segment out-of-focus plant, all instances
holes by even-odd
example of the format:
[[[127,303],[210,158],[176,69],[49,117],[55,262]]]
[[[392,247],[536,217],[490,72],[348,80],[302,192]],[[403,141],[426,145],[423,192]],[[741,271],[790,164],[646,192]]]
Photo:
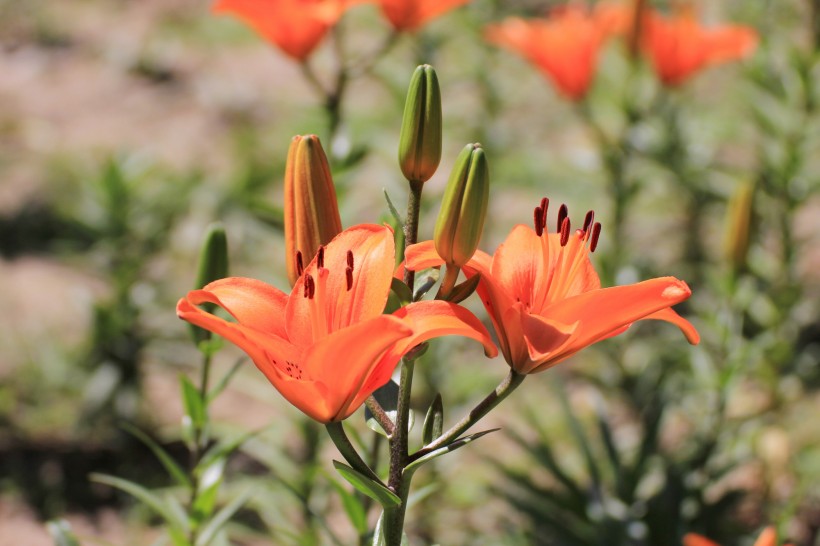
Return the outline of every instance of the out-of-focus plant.
[[[194,326],[191,334],[202,356],[201,375],[197,385],[184,375],[180,376],[180,387],[184,410],[181,426],[181,436],[189,450],[189,462],[187,470],[180,465],[169,452],[143,431],[128,424],[126,430],[148,446],[165,469],[174,486],[166,491],[152,491],[138,483],[110,475],[92,474],[92,480],[121,490],[131,495],[163,519],[171,543],[177,546],[205,546],[212,543],[226,543],[224,526],[245,504],[250,497],[250,490],[238,495],[219,509],[220,489],[224,480],[228,459],[253,433],[219,441],[212,440],[209,406],[225,389],[240,363],[236,365],[214,385],[210,383],[211,359],[221,345],[221,340],[211,338],[211,332]],[[195,286],[202,286],[213,280],[225,277],[228,272],[227,238],[221,225],[212,225],[206,234],[200,255],[199,268]]]

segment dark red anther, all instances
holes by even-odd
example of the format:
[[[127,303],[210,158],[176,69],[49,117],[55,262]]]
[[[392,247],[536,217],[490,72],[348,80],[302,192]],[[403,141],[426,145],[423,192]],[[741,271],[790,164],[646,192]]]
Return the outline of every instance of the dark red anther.
[[[534,226],[536,234],[540,237],[543,233],[544,210],[539,206],[534,209]]]
[[[296,260],[297,276],[301,276],[304,270],[303,259],[302,252],[297,250],[296,253]]]
[[[564,221],[568,216],[568,209],[566,204],[562,204],[559,209],[557,223],[557,230],[560,234],[563,229],[563,225]]]
[[[348,250],[346,256],[347,263],[347,267],[351,269],[352,270],[354,266],[354,258],[353,254],[351,250]]]
[[[564,217],[560,229],[560,244],[562,247],[567,245],[569,238],[571,226],[570,220],[568,217]]]
[[[601,224],[597,221],[592,228],[592,232],[590,238],[590,252],[594,252],[597,247],[597,245],[601,230]]]
[[[546,222],[549,203],[549,198],[543,197],[540,203],[540,207],[542,211],[541,231],[543,232],[546,226]]]
[[[313,299],[315,292],[315,283],[313,277],[310,275],[306,275],[304,281],[304,297],[309,299]]]
[[[353,284],[353,268],[349,266],[348,266],[345,271],[346,275],[346,287],[347,291],[351,291]]]
[[[591,226],[592,226],[594,219],[594,211],[590,210],[586,214],[583,225],[582,230],[586,236],[587,235]]]
[[[317,267],[319,268],[323,268],[324,266],[324,246],[320,246],[317,252]]]

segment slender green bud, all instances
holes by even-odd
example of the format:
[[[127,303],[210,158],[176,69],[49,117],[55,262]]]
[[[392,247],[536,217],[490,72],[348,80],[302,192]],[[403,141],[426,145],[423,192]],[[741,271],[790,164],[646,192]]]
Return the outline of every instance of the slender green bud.
[[[489,172],[485,153],[480,144],[469,144],[460,153],[449,179],[435,228],[434,237],[435,246],[438,253],[448,266],[461,267],[469,261],[477,248],[482,233],[489,197]]]
[[[210,224],[204,238],[199,257],[198,272],[194,288],[199,289],[211,282],[228,276],[228,251],[226,233],[223,225],[219,222]],[[192,325],[192,331],[194,339],[197,343],[211,338],[211,332]],[[215,304],[207,303],[201,307],[211,312],[216,308]]]
[[[726,221],[726,227],[724,239],[724,257],[737,272],[745,268],[750,241],[750,235],[753,212],[753,207],[755,184],[748,180],[740,183],[731,197],[728,206]]]
[[[317,136],[313,135],[293,137],[288,154],[284,185],[284,225],[286,249],[286,268],[290,284],[294,285],[301,274],[303,267],[307,266],[316,254],[320,246],[328,244],[342,229],[335,189],[326,155]]]
[[[442,146],[442,123],[441,94],[435,70],[430,65],[420,65],[414,72],[409,87],[403,116],[398,156],[401,169],[405,177],[409,180],[423,182],[432,177],[440,162]]]

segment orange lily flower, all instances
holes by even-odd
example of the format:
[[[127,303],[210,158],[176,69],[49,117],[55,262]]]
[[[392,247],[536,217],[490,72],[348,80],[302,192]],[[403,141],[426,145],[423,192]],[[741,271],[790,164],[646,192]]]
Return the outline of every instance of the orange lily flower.
[[[306,59],[320,42],[328,31],[341,17],[346,9],[365,0],[217,0],[212,9],[217,13],[231,13],[245,22],[261,35],[281,49],[284,53],[300,61]]]
[[[514,17],[487,27],[485,34],[487,40],[520,54],[550,78],[556,87],[565,97],[575,101],[582,99],[590,86],[596,68],[599,51],[605,40],[615,29],[608,12],[591,11],[583,7],[571,5],[553,11],[548,18],[528,20]]]
[[[378,0],[384,14],[397,31],[415,31],[430,20],[466,3],[471,0]]]
[[[754,544],[754,546],[777,546],[777,535],[774,527],[767,527],[762,532]],[[692,533],[689,533],[683,537],[683,546],[720,546],[720,545],[700,535]],[[792,546],[787,544],[783,546]]]
[[[743,58],[751,54],[757,45],[758,36],[755,30],[749,27],[737,25],[729,25],[711,28],[701,26],[695,17],[692,9],[683,9],[673,17],[666,17],[656,12],[650,14],[646,19],[643,34],[643,47],[649,56],[661,81],[668,86],[679,85],[700,70],[709,66]]]
[[[395,254],[392,229],[376,225],[358,225],[342,232],[320,251],[303,272],[289,295],[261,281],[234,277],[212,282],[200,290],[193,290],[177,303],[177,313],[180,318],[218,334],[240,347],[287,400],[315,420],[325,423],[343,420],[352,414],[374,390],[387,383],[399,359],[414,346],[434,337],[446,335],[460,335],[480,341],[489,357],[498,354],[486,330],[477,318],[464,308],[441,301],[414,302],[390,315],[382,315],[390,289]],[[197,307],[206,303],[216,304],[233,316],[237,322],[229,322]]]
[[[517,225],[493,256],[478,251],[463,269],[468,277],[481,275],[477,290],[494,325],[501,351],[509,365],[518,373],[527,374],[544,371],[592,344],[625,331],[633,322],[643,319],[661,319],[677,325],[692,344],[699,343],[699,335],[691,324],[672,310],[671,306],[686,300],[691,293],[686,283],[673,277],[656,278],[635,284],[601,289],[599,278],[589,259],[589,253],[595,250],[600,229],[591,211],[587,214],[582,228],[572,233],[566,207],[562,204],[558,218],[559,233],[545,233],[547,199],[535,210],[535,230],[524,225]],[[407,267],[415,270],[440,265],[443,261],[436,253],[433,243],[428,241],[407,248]]]

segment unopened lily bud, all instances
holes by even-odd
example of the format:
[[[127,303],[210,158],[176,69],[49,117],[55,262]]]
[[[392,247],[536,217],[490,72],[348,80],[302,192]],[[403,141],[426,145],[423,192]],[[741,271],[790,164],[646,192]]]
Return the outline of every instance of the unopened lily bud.
[[[438,253],[448,266],[461,267],[469,261],[477,248],[483,228],[489,198],[489,171],[485,153],[480,144],[469,144],[460,153],[449,179],[435,228],[434,237],[435,246]]]
[[[435,172],[440,162],[442,146],[442,123],[441,94],[435,70],[430,65],[421,65],[415,70],[409,86],[402,123],[399,147],[399,162],[402,171],[407,180],[422,182],[427,181]]]
[[[285,177],[284,225],[286,248],[286,266],[289,282],[293,287],[302,272],[318,251],[319,247],[328,243],[342,230],[335,189],[327,159],[318,137],[314,135],[306,135],[293,137],[288,154]]]
[[[735,270],[740,270],[745,266],[750,240],[750,233],[753,210],[754,191],[755,187],[754,183],[748,180],[740,183],[731,197],[728,206],[726,221],[726,229],[724,241],[724,255],[727,261],[732,265]]]
[[[211,282],[228,276],[228,251],[226,234],[222,223],[213,223],[208,228],[200,251],[197,277],[194,288],[199,289]],[[207,330],[191,325],[194,340],[198,343],[211,338],[211,332]],[[210,313],[217,307],[213,304],[207,303],[202,306]]]

